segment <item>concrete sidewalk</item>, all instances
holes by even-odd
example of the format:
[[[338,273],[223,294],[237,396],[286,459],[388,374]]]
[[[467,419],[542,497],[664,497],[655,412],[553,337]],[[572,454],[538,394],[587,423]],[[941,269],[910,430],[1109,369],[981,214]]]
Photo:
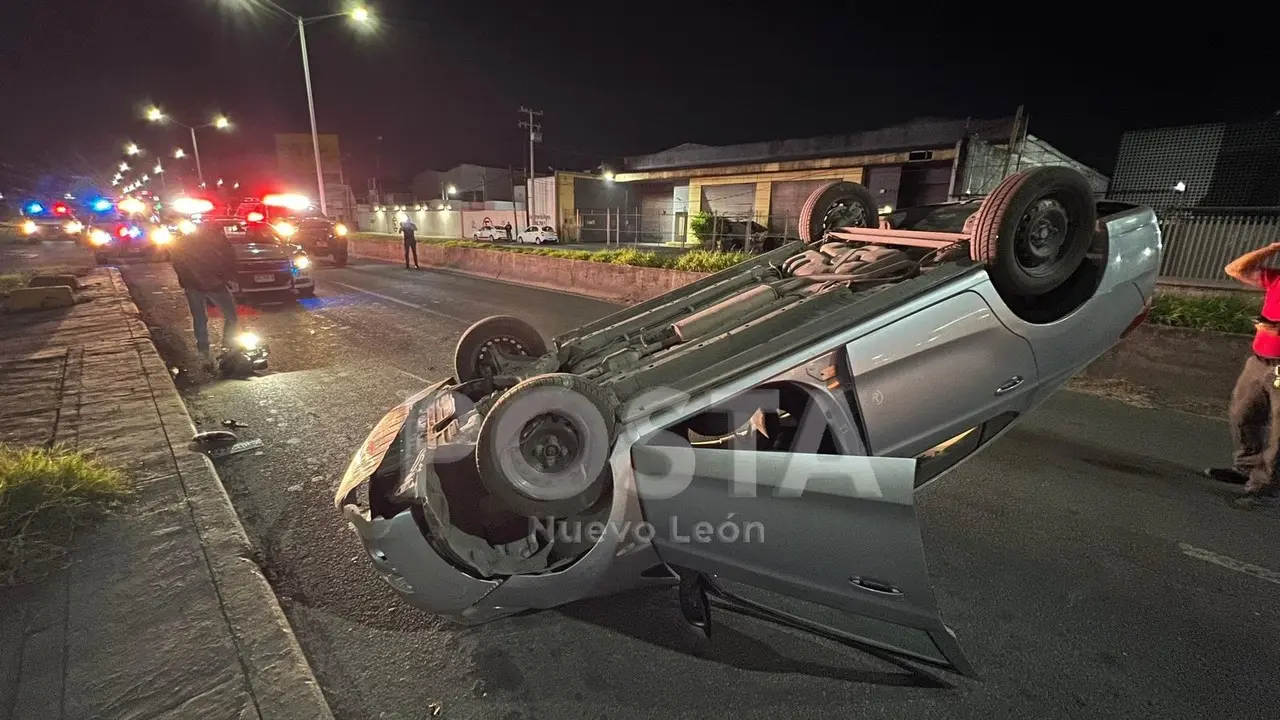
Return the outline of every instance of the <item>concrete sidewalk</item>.
[[[55,443],[99,451],[103,458],[130,473],[138,495],[124,510],[91,528],[78,532],[66,563],[37,584],[0,591],[0,718],[330,718],[331,712],[270,587],[254,562],[251,545],[208,458],[185,449],[195,428],[117,270],[100,268],[89,275],[76,307],[21,315],[0,315],[0,442],[30,444]]]

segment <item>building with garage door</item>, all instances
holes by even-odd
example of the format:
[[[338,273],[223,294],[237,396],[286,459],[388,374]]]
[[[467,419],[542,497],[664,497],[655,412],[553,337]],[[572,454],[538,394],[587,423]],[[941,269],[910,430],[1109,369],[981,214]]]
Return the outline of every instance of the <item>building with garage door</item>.
[[[992,120],[957,120],[923,119],[883,129],[846,135],[716,146],[689,143],[649,155],[626,158],[613,177],[613,190],[601,190],[595,206],[585,196],[576,198],[574,217],[586,233],[591,227],[622,226],[621,237],[660,242],[686,239],[690,218],[706,212],[737,221],[751,221],[775,234],[794,237],[802,207],[809,194],[826,183],[843,180],[867,184],[884,209],[944,202],[989,192],[1003,177],[1022,168],[1039,165],[1069,165],[1085,173],[1100,198],[1106,193],[1108,178],[1080,164],[1028,132],[1021,115]]]

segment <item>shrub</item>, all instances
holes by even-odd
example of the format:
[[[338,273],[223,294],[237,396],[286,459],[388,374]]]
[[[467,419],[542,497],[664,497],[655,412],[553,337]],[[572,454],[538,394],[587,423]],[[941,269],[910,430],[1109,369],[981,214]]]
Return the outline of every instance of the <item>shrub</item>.
[[[1222,296],[1194,296],[1160,292],[1155,299],[1148,322],[1162,325],[1249,335],[1254,332],[1254,321],[1260,310],[1261,298],[1237,294]]]
[[[750,254],[739,252],[723,252],[699,250],[694,250],[678,256],[673,269],[695,272],[714,273],[731,267],[750,258]]]

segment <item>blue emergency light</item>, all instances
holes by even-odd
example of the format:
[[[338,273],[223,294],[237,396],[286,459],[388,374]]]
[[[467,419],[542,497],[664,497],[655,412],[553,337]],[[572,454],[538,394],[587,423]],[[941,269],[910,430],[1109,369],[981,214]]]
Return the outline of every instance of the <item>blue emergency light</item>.
[[[95,212],[106,212],[112,207],[112,203],[106,199],[99,199],[93,203],[92,207]]]
[[[44,212],[44,208],[41,204],[37,202],[33,202],[27,206],[28,213],[34,214],[38,214]]]

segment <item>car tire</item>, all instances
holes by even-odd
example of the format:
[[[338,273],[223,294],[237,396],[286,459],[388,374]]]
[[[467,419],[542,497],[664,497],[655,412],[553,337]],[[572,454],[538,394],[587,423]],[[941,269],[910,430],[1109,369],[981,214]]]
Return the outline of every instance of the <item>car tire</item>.
[[[529,517],[569,517],[596,505],[608,481],[610,448],[616,423],[613,406],[606,392],[597,384],[579,375],[557,373],[532,377],[505,392],[487,413],[480,427],[476,447],[477,472],[486,491],[505,507]]]
[[[879,227],[878,209],[874,197],[869,189],[859,183],[836,181],[819,187],[808,198],[802,208],[799,224],[800,239],[806,242],[819,242],[823,240],[827,232],[839,227],[861,227],[874,228]]]
[[[985,264],[997,290],[1004,296],[1033,297],[1053,291],[1072,276],[1081,265],[1095,237],[1097,217],[1092,188],[1082,174],[1070,168],[1059,166],[1042,166],[1024,170],[1006,178],[983,201],[971,224],[970,256],[975,261]]]
[[[340,268],[346,266],[348,262],[348,248],[344,247],[332,250],[332,258],[336,267]]]
[[[464,332],[456,345],[454,360],[455,373],[460,383],[492,375],[494,371],[488,364],[484,356],[487,349],[499,345],[508,353],[537,358],[547,352],[545,340],[532,325],[519,318],[511,316],[491,316],[475,323]]]
[[[307,298],[307,299],[315,297],[315,287],[313,286],[306,289],[298,290],[297,294],[299,298]]]

